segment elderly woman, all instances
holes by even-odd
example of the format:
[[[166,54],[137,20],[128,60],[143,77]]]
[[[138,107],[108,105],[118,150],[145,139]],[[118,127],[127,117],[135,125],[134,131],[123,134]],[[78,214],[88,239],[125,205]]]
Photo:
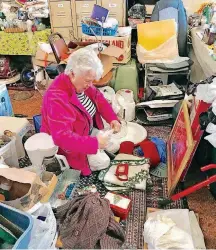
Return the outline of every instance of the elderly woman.
[[[91,136],[91,132],[93,128],[103,129],[103,125],[102,118],[109,123],[112,129],[117,132],[119,131],[121,126],[116,115],[111,107],[99,90],[92,85],[93,81],[101,78],[103,71],[103,66],[97,55],[93,50],[83,49],[79,49],[70,56],[65,72],[61,74],[54,80],[44,96],[42,108],[42,122],[41,131],[51,135],[56,145],[59,146],[59,153],[65,155],[70,166],[75,169],[80,170],[82,175],[87,176],[91,174],[91,171],[88,164],[87,155],[97,153],[98,149],[104,149],[109,139],[99,133],[96,137]]]

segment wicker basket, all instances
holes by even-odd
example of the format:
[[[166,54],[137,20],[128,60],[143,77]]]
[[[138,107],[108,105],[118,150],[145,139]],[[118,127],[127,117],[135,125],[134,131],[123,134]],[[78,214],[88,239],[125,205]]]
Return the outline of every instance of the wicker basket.
[[[25,32],[25,30],[21,28],[8,28],[4,29],[4,32],[9,33],[21,33]]]

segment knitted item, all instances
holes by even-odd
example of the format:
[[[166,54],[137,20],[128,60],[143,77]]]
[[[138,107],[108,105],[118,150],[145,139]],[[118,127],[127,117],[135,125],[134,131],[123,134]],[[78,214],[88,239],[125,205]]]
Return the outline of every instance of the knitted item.
[[[144,153],[141,147],[139,146],[137,147],[133,150],[133,155],[140,157],[144,157]]]
[[[96,194],[91,193],[87,195],[81,195],[68,202],[64,205],[56,209],[56,214],[55,214],[59,228],[59,233],[64,249],[92,249],[96,248],[105,249],[119,249],[123,244],[125,240],[125,236],[124,232],[119,223],[115,222],[114,216],[110,208],[109,203],[106,199],[102,199]]]
[[[142,149],[144,153],[144,157],[147,158],[149,158],[151,163],[151,166],[157,166],[160,162],[160,156],[157,149],[156,145],[151,141],[147,139],[143,141],[138,145],[142,148]]]
[[[129,141],[125,141],[121,143],[120,146],[119,153],[122,154],[128,154],[132,155],[133,153],[134,148],[135,144],[133,142]]]

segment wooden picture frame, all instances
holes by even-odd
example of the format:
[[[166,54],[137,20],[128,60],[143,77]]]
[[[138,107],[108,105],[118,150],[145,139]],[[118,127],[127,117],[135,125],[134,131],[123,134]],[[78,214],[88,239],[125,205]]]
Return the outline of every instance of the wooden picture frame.
[[[168,175],[168,196],[170,197],[173,193],[180,179],[183,172],[186,168],[190,158],[195,146],[195,141],[194,143],[192,132],[190,118],[186,100],[184,100],[181,107],[175,123],[172,130],[167,143],[167,153]]]
[[[201,113],[206,112],[211,105],[200,100],[196,99],[196,97],[194,97],[190,108],[190,120],[193,139],[195,142],[194,148],[184,170],[181,176],[181,181],[184,181],[189,168],[192,162],[194,156],[201,140],[204,133],[204,130],[201,130],[200,125],[199,118]]]

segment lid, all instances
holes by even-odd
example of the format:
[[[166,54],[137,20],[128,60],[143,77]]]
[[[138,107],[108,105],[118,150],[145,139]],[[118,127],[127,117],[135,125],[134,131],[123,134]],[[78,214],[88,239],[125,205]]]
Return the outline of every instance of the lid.
[[[32,136],[26,141],[25,145],[25,149],[29,151],[42,150],[49,150],[53,148],[57,148],[57,146],[55,145],[51,136],[45,133],[38,133]]]

